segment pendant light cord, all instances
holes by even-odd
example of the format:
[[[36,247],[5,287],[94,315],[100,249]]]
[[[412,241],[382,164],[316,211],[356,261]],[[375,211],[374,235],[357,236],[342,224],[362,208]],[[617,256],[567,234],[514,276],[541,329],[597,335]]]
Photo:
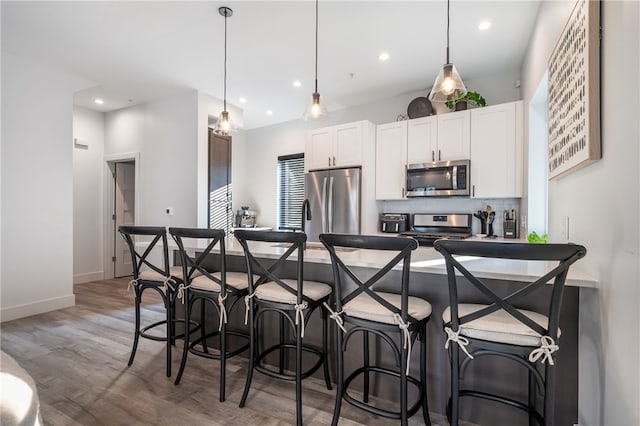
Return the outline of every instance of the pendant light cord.
[[[315,19],[316,17],[315,26],[315,90],[314,94],[318,92],[318,81],[317,77],[318,73],[318,0],[316,0],[316,6],[315,15],[316,13]]]
[[[223,101],[223,106],[224,104],[223,110],[226,111],[226,96],[227,74],[227,23],[228,11],[225,11],[224,17],[225,17],[224,23],[225,27],[224,53],[224,85],[223,94],[224,92]]]
[[[446,57],[446,63],[449,64],[449,30],[450,32],[449,28],[450,4],[450,0],[447,0],[447,38]]]

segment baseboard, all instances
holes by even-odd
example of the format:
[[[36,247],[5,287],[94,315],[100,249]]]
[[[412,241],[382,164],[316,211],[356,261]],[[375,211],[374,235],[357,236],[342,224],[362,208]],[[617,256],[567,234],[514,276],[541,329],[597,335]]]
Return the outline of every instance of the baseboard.
[[[104,272],[102,271],[98,271],[96,272],[87,273],[81,274],[77,274],[73,276],[73,284],[78,284],[85,283],[93,281],[100,280],[104,279]]]
[[[0,322],[3,322],[35,315],[65,308],[70,307],[75,305],[75,294],[38,301],[32,303],[21,305],[2,308],[0,310]]]

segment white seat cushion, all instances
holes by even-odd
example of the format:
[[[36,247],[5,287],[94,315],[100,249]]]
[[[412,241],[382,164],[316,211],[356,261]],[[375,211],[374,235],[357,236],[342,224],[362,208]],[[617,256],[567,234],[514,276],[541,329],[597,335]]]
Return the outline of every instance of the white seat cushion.
[[[297,296],[284,289],[274,282],[270,282],[261,285],[255,290],[255,295],[258,299],[291,304],[297,304]],[[328,284],[312,281],[305,281],[303,283],[303,294],[307,297],[315,301],[323,298],[331,293],[332,289]],[[287,279],[281,280],[289,287],[293,289],[297,289],[297,280]]]
[[[139,279],[149,281],[156,281],[163,282],[167,278],[162,274],[157,272],[151,269],[146,269],[148,270],[141,271],[139,275]],[[178,278],[178,280],[182,280],[182,266],[174,266],[169,268],[169,274],[173,277]],[[195,271],[193,276],[198,276],[202,275],[199,271]]]
[[[499,310],[488,315],[464,324],[460,326],[460,335],[482,340],[522,346],[540,346],[541,335],[525,325],[513,317],[507,312],[503,310]],[[522,313],[546,329],[548,326],[548,318],[544,315],[527,310],[519,309],[518,311]],[[459,317],[472,313],[488,306],[480,304],[458,304],[458,313]],[[446,323],[450,321],[450,309],[448,306],[443,313],[443,321]],[[557,334],[560,335],[560,329]]]
[[[227,285],[239,290],[247,289],[248,285],[247,273],[242,272],[226,272],[226,277]],[[201,275],[191,280],[191,286],[194,288],[215,292],[220,292],[221,288],[218,283],[203,275]],[[221,279],[221,272],[216,272],[212,274],[215,278]],[[260,276],[255,276],[256,281]]]
[[[398,324],[393,313],[366,293],[361,293],[352,300],[343,306],[344,313],[349,316],[377,322],[391,324]],[[418,320],[422,320],[431,314],[432,310],[431,304],[425,300],[418,297],[408,296],[408,314]],[[401,306],[401,295],[381,292],[375,293],[399,309]]]

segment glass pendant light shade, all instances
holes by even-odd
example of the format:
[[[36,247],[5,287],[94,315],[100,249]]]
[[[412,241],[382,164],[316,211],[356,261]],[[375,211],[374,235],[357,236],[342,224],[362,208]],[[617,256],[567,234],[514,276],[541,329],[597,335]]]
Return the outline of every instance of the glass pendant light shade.
[[[445,102],[454,101],[465,96],[467,92],[467,90],[454,64],[448,63],[443,66],[438,75],[433,85],[429,98],[432,102]]]
[[[320,118],[326,116],[328,112],[325,105],[321,102],[319,93],[316,92],[312,94],[312,100],[305,113],[303,116],[304,120]]]
[[[228,136],[235,128],[233,122],[229,116],[229,111],[223,110],[220,114],[214,128],[214,133],[225,136]]]
[[[428,97],[431,102],[446,102],[458,100],[466,95],[467,90],[455,66],[449,61],[449,41],[450,1],[447,0],[447,34],[446,57],[446,61],[435,80],[433,87]]]

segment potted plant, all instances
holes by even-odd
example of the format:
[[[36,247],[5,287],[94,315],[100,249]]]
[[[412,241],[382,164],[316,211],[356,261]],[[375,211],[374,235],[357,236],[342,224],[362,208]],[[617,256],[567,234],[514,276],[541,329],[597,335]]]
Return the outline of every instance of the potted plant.
[[[468,91],[465,96],[461,98],[454,101],[450,101],[446,102],[446,105],[449,109],[457,111],[464,110],[467,108],[467,103],[470,102],[480,107],[486,106],[486,101],[483,96],[476,92]]]

